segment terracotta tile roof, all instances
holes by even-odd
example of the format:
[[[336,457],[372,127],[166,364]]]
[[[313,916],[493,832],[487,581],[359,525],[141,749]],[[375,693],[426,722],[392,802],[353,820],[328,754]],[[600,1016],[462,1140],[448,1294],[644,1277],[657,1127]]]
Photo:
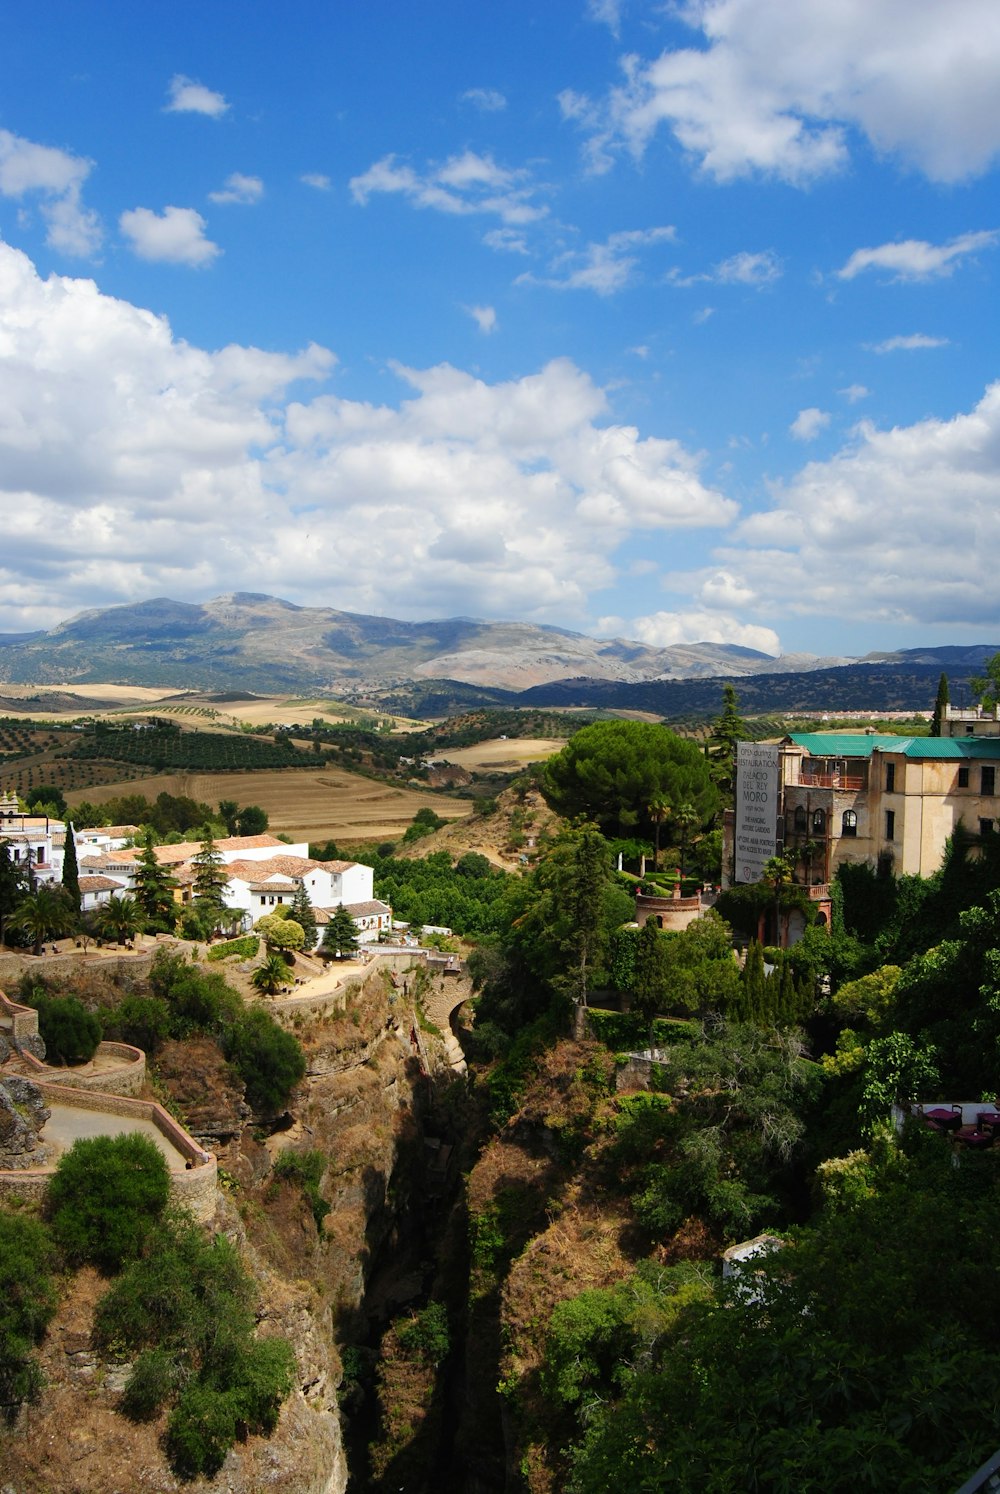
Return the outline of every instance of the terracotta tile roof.
[[[237,877],[246,881],[260,882],[271,876],[280,876],[293,880],[298,880],[308,872],[321,867],[320,863],[304,858],[286,855],[278,855],[264,860],[238,860],[230,863],[223,868],[229,878]]]
[[[105,890],[122,891],[121,883],[111,878],[99,875],[79,876],[79,889],[81,893],[94,893]]]
[[[288,848],[285,843],[268,834],[246,837],[227,837],[214,841],[215,849],[222,852],[267,848],[273,848],[287,853]],[[176,864],[193,859],[201,852],[202,846],[201,842],[182,842],[170,845],[162,845],[154,847],[157,860],[162,864]],[[126,852],[130,857],[137,858],[141,849],[131,848]]]
[[[375,899],[356,903],[346,904],[347,910],[351,913],[352,917],[369,916],[377,914],[391,914],[391,908],[385,903]]]
[[[85,868],[92,870],[116,867],[132,871],[132,862],[127,860],[122,852],[102,852],[88,855],[80,858],[79,867],[81,871]]]

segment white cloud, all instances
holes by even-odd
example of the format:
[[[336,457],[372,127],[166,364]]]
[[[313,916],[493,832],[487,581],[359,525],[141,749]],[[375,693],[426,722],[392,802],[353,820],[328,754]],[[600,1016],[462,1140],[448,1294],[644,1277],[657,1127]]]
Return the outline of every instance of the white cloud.
[[[164,107],[166,112],[192,112],[215,118],[221,117],[230,107],[224,96],[181,74],[176,74],[171,80],[168,90],[169,102]]]
[[[494,89],[480,88],[472,88],[461,94],[461,101],[469,103],[485,113],[499,112],[507,108],[507,99],[502,93]]]
[[[734,255],[715,266],[711,278],[720,283],[733,283],[760,286],[772,284],[781,277],[783,270],[781,259],[771,250],[753,253],[744,251]]]
[[[517,230],[509,228],[497,228],[487,232],[483,237],[483,241],[487,246],[499,251],[527,255],[529,251],[527,241],[524,234]]]
[[[41,215],[47,226],[47,243],[59,252],[76,257],[89,258],[96,254],[102,244],[103,234],[97,214],[83,206],[81,199],[82,187],[92,168],[92,162],[63,150],[38,144],[0,128],[0,195],[20,201],[37,195]]]
[[[660,612],[633,620],[628,631],[629,637],[654,647],[662,647],[699,642],[736,645],[776,656],[781,652],[780,641],[773,629],[759,625],[742,623],[733,616],[718,612],[693,610],[685,612]]]
[[[497,330],[498,324],[496,310],[491,306],[471,306],[466,309],[469,315],[474,319],[482,333],[489,334]]]
[[[848,280],[869,269],[890,270],[896,280],[923,280],[950,275],[961,260],[981,249],[993,248],[1000,239],[998,230],[984,230],[960,235],[942,246],[919,240],[898,241],[871,248],[864,248],[854,251],[844,266],[837,272],[838,278]]]
[[[949,339],[941,337],[936,337],[925,334],[916,333],[905,335],[897,335],[876,344],[869,345],[870,350],[878,354],[882,354],[898,351],[908,351],[937,348],[949,345]]]
[[[768,617],[820,615],[886,625],[997,627],[998,615],[995,578],[1000,565],[1000,385],[994,383],[971,412],[884,430],[866,421],[857,429],[850,444],[828,461],[808,463],[788,484],[774,488],[772,508],[746,518],[735,532],[736,543],[717,551],[717,567],[732,573],[755,598],[754,610]],[[706,578],[692,577],[688,583],[695,588]]]
[[[838,391],[841,396],[846,399],[849,404],[854,404],[870,396],[871,391],[865,386],[861,384],[854,383]]]
[[[332,185],[331,179],[327,174],[310,172],[304,173],[299,177],[302,183],[320,191],[329,191]]]
[[[216,204],[255,204],[264,196],[264,183],[259,177],[233,172],[226,178],[223,188],[209,194],[209,199]]]
[[[796,440],[807,442],[814,440],[830,424],[830,414],[815,407],[809,407],[800,411],[789,428],[790,433]]]
[[[587,14],[594,21],[607,26],[614,36],[618,37],[620,30],[622,6],[623,0],[587,0]]]
[[[667,128],[704,173],[722,182],[760,172],[800,185],[846,166],[852,130],[863,134],[876,153],[894,155],[938,181],[956,181],[985,172],[1000,153],[1000,8],[990,0],[812,0],[689,0],[674,13],[699,34],[697,47],[668,50],[651,60],[632,55],[622,59],[623,82],[600,101],[567,92],[560,99],[564,115],[585,130],[592,167],[606,170],[622,148],[640,157],[659,128]]]
[[[420,173],[410,166],[397,164],[397,156],[389,154],[376,162],[364,173],[351,179],[350,189],[355,202],[364,207],[375,194],[400,194],[415,206],[455,215],[484,214],[496,215],[506,225],[523,225],[537,221],[548,213],[547,207],[532,200],[540,189],[530,181],[527,171],[503,168],[490,156],[467,150]]]
[[[0,501],[6,520],[0,562],[0,630],[48,625],[83,607],[159,594],[192,600],[244,588],[352,610],[418,617],[466,613],[557,621],[591,616],[591,594],[615,580],[615,553],[637,530],[656,535],[733,523],[737,506],[701,480],[698,458],[676,441],[644,437],[633,427],[609,423],[605,393],[568,359],[558,359],[535,373],[492,385],[450,366],[396,370],[404,389],[398,406],[364,404],[324,392],[309,400],[289,386],[329,377],[334,357],[319,347],[288,356],[237,346],[210,353],[175,338],[166,319],[100,293],[91,281],[39,276],[24,255],[0,243],[0,341],[9,354],[0,363]]]
[[[670,225],[643,230],[631,230],[614,233],[602,244],[588,244],[583,250],[562,252],[553,262],[549,276],[538,276],[528,272],[519,277],[515,283],[540,285],[559,290],[591,290],[602,296],[611,295],[626,287],[633,279],[638,260],[638,251],[651,245],[674,241],[677,231]]]
[[[150,261],[180,264],[196,267],[208,266],[221,252],[220,247],[205,237],[206,222],[194,209],[167,206],[161,215],[142,207],[122,213],[118,224],[130,242],[130,246],[139,257]]]

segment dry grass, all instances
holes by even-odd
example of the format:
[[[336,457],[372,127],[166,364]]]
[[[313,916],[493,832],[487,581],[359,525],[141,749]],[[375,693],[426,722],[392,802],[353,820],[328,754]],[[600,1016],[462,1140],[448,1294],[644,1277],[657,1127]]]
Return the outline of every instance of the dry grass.
[[[257,804],[268,813],[271,833],[287,833],[297,840],[316,842],[330,840],[346,844],[398,839],[421,807],[429,806],[443,818],[455,820],[469,816],[469,801],[370,780],[330,766],[314,770],[293,769],[244,773],[195,773],[159,774],[134,782],[109,783],[66,794],[70,806],[85,799],[98,805],[124,793],[139,792],[152,801],[160,792],[191,797],[214,807],[222,799],[234,799],[241,805]]]
[[[516,771],[531,763],[543,761],[566,746],[565,739],[511,738],[506,740],[494,739],[478,743],[465,748],[443,749],[437,756],[471,771],[492,771],[503,772]]]

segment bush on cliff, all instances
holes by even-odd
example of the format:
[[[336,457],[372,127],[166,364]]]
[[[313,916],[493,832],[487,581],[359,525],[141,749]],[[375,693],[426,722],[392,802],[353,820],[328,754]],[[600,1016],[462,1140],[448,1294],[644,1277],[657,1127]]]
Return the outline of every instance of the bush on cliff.
[[[47,1207],[54,1238],[71,1264],[91,1264],[112,1273],[141,1252],[144,1242],[167,1204],[170,1184],[167,1162],[157,1144],[139,1132],[116,1136],[100,1136],[78,1140],[59,1161],[48,1190]]]

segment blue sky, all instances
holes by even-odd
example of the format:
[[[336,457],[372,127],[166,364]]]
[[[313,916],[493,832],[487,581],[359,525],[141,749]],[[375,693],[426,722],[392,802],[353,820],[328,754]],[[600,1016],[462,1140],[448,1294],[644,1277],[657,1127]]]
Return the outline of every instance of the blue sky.
[[[458,615],[529,620],[660,644],[705,640],[828,656],[936,642],[1000,641],[1000,397],[996,279],[1000,262],[1000,7],[995,0],[702,0],[302,0],[297,4],[42,0],[5,7],[0,100],[0,631],[46,627],[79,610],[163,594],[193,602],[236,589],[267,592],[296,602],[410,618]]]

